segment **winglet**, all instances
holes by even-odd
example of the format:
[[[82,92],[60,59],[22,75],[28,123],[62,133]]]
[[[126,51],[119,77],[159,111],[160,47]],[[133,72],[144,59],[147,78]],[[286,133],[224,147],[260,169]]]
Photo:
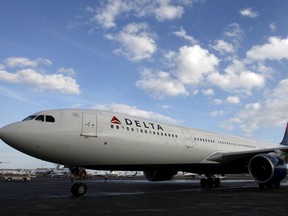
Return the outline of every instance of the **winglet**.
[[[287,123],[285,132],[282,142],[279,144],[284,145],[288,146],[288,121]]]

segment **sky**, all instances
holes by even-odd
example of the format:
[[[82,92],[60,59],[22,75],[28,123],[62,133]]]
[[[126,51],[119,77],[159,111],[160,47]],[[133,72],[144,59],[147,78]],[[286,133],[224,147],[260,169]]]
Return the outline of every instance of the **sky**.
[[[33,113],[41,110],[65,108],[98,109],[125,113],[168,123],[278,143],[282,140],[285,125],[288,119],[288,2],[284,0],[273,1],[269,0],[254,1],[246,0],[128,0],[72,1],[26,0],[1,0],[0,8],[0,127],[13,122],[21,120]],[[0,162],[10,162],[0,164],[0,168],[33,168],[54,165],[25,155],[0,142]]]

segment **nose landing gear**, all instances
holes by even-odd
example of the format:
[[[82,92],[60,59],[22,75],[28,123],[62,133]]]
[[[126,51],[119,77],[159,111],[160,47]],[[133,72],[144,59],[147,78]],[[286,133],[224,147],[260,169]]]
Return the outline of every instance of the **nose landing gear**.
[[[87,185],[83,182],[79,182],[81,183],[74,183],[71,188],[71,193],[75,196],[79,197],[84,195],[87,191]]]
[[[73,177],[71,179],[72,182],[74,178],[75,179],[81,182],[77,182],[72,185],[71,189],[71,193],[75,196],[79,197],[84,195],[87,191],[87,186],[84,182],[84,181],[87,177],[87,175],[85,169],[78,167],[70,167],[70,170]]]

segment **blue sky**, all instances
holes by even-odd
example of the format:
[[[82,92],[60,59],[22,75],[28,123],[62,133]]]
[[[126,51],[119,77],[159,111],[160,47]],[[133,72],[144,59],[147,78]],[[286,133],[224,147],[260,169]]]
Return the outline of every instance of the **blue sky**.
[[[218,132],[275,142],[280,142],[288,119],[288,14],[288,2],[283,0],[274,1],[222,0],[181,0],[177,1],[157,0],[72,1],[39,1],[33,0],[21,1],[13,0],[0,2],[0,102],[0,127],[12,122],[20,120],[33,113],[41,110],[63,108],[94,108],[127,113],[166,122]],[[1,141],[0,146],[0,161],[12,162],[8,164],[0,164],[1,167],[39,167],[48,165],[40,160],[35,160],[12,149]]]

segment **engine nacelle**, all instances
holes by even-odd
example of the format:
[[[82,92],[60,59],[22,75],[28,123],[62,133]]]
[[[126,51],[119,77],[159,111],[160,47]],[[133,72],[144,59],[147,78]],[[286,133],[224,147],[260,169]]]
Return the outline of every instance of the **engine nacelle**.
[[[280,158],[272,155],[266,154],[261,154],[254,156],[250,161],[248,167],[250,175],[254,178],[254,180],[261,184],[263,183],[278,182],[278,183],[286,177],[287,173],[287,168],[285,162]]]
[[[173,176],[177,174],[177,171],[169,170],[147,170],[143,171],[145,178],[149,181],[160,181],[171,180]]]

